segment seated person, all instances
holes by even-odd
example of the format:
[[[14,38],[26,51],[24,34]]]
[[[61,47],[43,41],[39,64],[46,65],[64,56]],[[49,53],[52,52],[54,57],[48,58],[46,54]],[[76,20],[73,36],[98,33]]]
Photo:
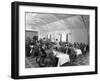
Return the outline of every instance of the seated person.
[[[55,44],[53,47],[53,48],[57,48],[57,50],[60,46],[58,39],[56,39]]]
[[[42,57],[46,57],[47,55],[45,51],[44,47],[41,47],[40,50],[42,52],[41,55]]]

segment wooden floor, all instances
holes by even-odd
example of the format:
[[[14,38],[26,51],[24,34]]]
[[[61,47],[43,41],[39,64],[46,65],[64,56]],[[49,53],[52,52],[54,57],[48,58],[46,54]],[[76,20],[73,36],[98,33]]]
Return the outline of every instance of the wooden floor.
[[[77,66],[82,65],[80,66],[85,65],[89,65],[89,52],[86,53],[86,54],[78,56],[79,57],[72,58],[70,63],[66,63],[61,66]]]
[[[25,68],[35,68],[40,66],[36,63],[36,57],[32,58],[33,57],[29,57],[25,58]]]
[[[85,65],[89,65],[89,52],[86,52],[88,53],[78,56],[79,57],[69,58],[71,59],[70,63],[66,63],[61,66],[61,67],[66,66],[76,66]],[[30,57],[26,57],[25,60],[25,68],[36,68],[40,66],[36,63],[36,57],[34,58]]]

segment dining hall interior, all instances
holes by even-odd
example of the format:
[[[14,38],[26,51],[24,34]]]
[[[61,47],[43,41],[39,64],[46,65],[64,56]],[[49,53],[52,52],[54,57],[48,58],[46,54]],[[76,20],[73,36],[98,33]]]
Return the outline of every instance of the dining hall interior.
[[[89,65],[89,15],[71,14],[50,13],[40,13],[30,12],[26,12],[25,15],[25,68],[31,68],[48,67],[61,67],[74,66],[78,66]]]

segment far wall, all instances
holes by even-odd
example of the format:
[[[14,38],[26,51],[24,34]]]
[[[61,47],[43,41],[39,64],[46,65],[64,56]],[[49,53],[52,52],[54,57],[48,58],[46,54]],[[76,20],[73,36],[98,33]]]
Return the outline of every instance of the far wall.
[[[68,30],[70,29],[64,30],[58,30],[49,32],[45,31],[40,31],[40,38],[46,37],[47,38],[48,37],[49,39],[51,34],[51,40],[54,41],[56,40],[54,39],[58,39],[58,41],[60,41],[60,37],[59,34],[62,34],[62,41],[66,41],[66,34],[68,34],[68,41],[72,43],[76,42],[80,42],[88,44],[89,42],[88,38],[89,39],[88,31],[84,28],[85,29],[74,29]]]
[[[75,30],[71,30],[71,37],[70,41],[73,43],[76,42],[80,42],[88,44],[89,42],[89,35],[87,30],[85,29],[73,29]]]
[[[25,38],[27,39],[28,38],[32,40],[33,38],[33,36],[38,36],[38,32],[36,31],[27,31],[26,29],[25,34]]]

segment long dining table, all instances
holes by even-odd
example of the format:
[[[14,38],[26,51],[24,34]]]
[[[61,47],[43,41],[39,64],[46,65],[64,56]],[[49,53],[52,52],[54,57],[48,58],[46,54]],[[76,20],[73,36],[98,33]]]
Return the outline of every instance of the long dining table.
[[[59,67],[64,64],[70,62],[70,59],[68,54],[57,51],[53,50],[53,55],[57,57],[58,59],[57,67]]]

